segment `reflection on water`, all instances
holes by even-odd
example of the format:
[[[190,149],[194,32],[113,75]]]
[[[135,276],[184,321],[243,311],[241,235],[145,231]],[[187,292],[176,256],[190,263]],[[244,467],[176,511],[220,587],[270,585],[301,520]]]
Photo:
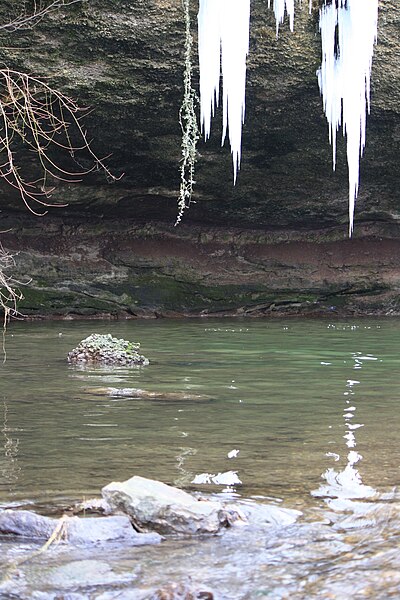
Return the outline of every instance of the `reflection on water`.
[[[331,467],[326,470],[322,477],[326,480],[327,484],[321,485],[318,490],[313,492],[314,497],[326,497],[328,505],[333,509],[335,506],[351,508],[351,503],[344,504],[342,501],[356,498],[360,499],[370,497],[377,494],[376,490],[369,486],[363,484],[360,473],[358,469],[358,463],[364,458],[354,449],[357,445],[356,440],[356,430],[364,426],[364,424],[352,422],[357,411],[354,386],[360,383],[360,381],[348,379],[346,384],[347,390],[343,395],[346,397],[343,418],[344,418],[346,430],[343,436],[347,450],[347,463],[345,467],[342,471],[337,471]],[[335,461],[340,460],[340,455],[327,452],[326,456],[333,456]],[[361,364],[358,359],[354,368],[361,368]],[[336,498],[341,500],[341,503],[331,499]]]
[[[107,482],[140,475],[194,490],[261,505],[267,503],[303,511],[300,521],[263,532],[253,529],[194,544],[187,541],[168,542],[168,551],[141,550],[141,581],[143,588],[153,585],[156,577],[169,581],[185,574],[220,591],[220,598],[232,600],[265,596],[276,598],[383,598],[400,596],[400,557],[397,549],[400,538],[399,498],[398,492],[400,453],[398,430],[400,321],[368,321],[333,323],[322,321],[261,321],[195,320],[145,322],[13,324],[8,339],[8,360],[1,368],[0,411],[0,505],[34,502],[43,509],[96,495]],[[151,359],[146,368],[78,368],[65,363],[66,353],[94,330],[141,342],[143,353]],[[101,392],[107,388],[137,388],[158,393],[154,399]],[[126,556],[119,558],[118,568],[131,564]]]
[[[17,432],[16,428],[9,427],[8,422],[8,408],[6,400],[4,398],[2,405],[2,426],[1,430],[2,440],[2,452],[3,456],[0,462],[0,478],[5,484],[16,483],[21,469],[18,463],[19,441],[18,437],[11,437],[11,434]]]
[[[264,496],[307,502],[311,490],[319,487],[321,473],[325,473],[325,485],[339,479],[339,487],[361,485],[361,470],[373,489],[397,485],[399,450],[397,446],[398,354],[400,327],[387,322],[362,321],[358,324],[332,324],[315,321],[241,321],[181,321],[177,322],[96,323],[96,330],[139,341],[152,362],[146,368],[77,368],[64,362],[67,352],[94,329],[93,323],[15,324],[8,338],[8,360],[2,367],[3,428],[4,454],[0,467],[11,472],[11,464],[19,463],[11,480],[19,474],[18,485],[0,484],[0,499],[37,497],[44,488],[48,498],[97,492],[107,481],[139,474],[187,486],[206,474],[218,492],[216,476],[232,472],[237,473],[237,490],[243,497]],[[159,394],[154,400],[87,392],[108,388],[139,388]],[[180,398],[183,391],[201,400]]]

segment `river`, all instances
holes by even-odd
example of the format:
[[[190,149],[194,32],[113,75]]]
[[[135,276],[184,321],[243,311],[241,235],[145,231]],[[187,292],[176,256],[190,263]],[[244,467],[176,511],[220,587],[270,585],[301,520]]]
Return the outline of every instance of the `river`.
[[[261,530],[256,527],[238,528],[214,538],[168,540],[159,546],[118,550],[69,550],[59,547],[19,567],[18,577],[10,574],[16,596],[6,587],[2,598],[62,598],[141,599],[163,584],[190,580],[193,587],[211,589],[218,600],[235,600],[259,598],[400,598],[399,505],[398,485],[400,458],[398,403],[400,395],[400,320],[303,320],[195,319],[191,320],[13,322],[6,336],[6,362],[1,365],[0,402],[0,507],[30,508],[45,514],[59,514],[74,502],[98,496],[103,485],[138,475],[233,501],[272,505],[302,511],[295,524]],[[81,368],[67,364],[67,352],[94,331],[141,342],[141,352],[151,360],[149,366],[137,368]],[[176,393],[183,391],[205,397],[189,400],[110,397],[95,390],[108,387]],[[0,567],[5,575],[11,561],[32,551],[33,543],[0,538]],[[225,485],[214,484],[212,476],[228,472]]]

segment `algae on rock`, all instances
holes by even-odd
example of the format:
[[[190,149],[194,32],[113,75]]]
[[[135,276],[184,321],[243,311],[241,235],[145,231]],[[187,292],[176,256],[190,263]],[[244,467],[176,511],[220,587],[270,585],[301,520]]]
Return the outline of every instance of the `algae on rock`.
[[[68,362],[78,364],[85,364],[122,365],[149,365],[149,360],[138,352],[140,344],[112,337],[111,334],[104,335],[98,334],[92,334],[80,342],[80,344],[68,354]]]

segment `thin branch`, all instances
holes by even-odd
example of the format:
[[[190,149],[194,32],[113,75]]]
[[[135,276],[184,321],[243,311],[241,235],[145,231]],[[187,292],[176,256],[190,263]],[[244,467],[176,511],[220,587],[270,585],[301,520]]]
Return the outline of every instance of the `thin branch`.
[[[24,29],[28,29],[36,25],[47,15],[60,9],[82,1],[83,0],[53,0],[48,6],[42,7],[40,1],[39,3],[35,0],[34,3],[34,9],[30,14],[22,13],[12,21],[6,24],[0,25],[0,31],[3,30],[11,32]]]
[[[2,350],[4,359],[6,359],[5,342],[5,336],[7,325],[11,317],[18,317],[19,313],[17,306],[19,301],[23,299],[23,296],[19,289],[20,282],[13,279],[7,272],[9,269],[14,267],[14,257],[6,251],[0,241],[0,308],[3,312]]]
[[[81,119],[84,112],[75,101],[43,81],[31,75],[10,69],[0,69],[0,154],[3,152],[5,158],[0,166],[0,176],[18,191],[23,201],[30,211],[37,215],[42,214],[33,209],[35,203],[45,208],[53,205],[47,201],[55,188],[47,185],[48,178],[71,183],[80,181],[83,176],[97,169],[103,170],[109,180],[114,181],[121,178],[113,175],[106,165],[103,158],[99,158],[91,147],[91,143],[81,124]],[[38,180],[27,181],[21,173],[21,167],[17,159],[18,141],[28,146],[36,156],[38,166],[42,174]],[[71,170],[56,163],[52,155],[52,148],[64,149],[79,168]],[[78,151],[85,151],[94,163],[87,169],[81,167],[77,162],[75,156]],[[79,141],[73,143],[72,136]]]

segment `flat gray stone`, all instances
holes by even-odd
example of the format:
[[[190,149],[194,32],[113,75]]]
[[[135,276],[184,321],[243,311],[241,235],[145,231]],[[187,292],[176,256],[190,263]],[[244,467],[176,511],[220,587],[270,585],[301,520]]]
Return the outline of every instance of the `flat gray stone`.
[[[161,536],[155,533],[147,534],[141,534],[134,530],[128,516],[119,515],[114,516],[90,518],[66,517],[64,524],[61,539],[73,545],[81,546],[113,542],[125,543],[133,545],[157,544],[162,540]],[[0,533],[19,536],[31,539],[49,539],[60,520],[39,515],[31,511],[19,510],[5,510],[0,513]]]
[[[124,482],[113,482],[103,488],[102,493],[104,499],[113,511],[121,511],[129,515],[135,527],[141,530],[153,530],[163,534],[200,534],[205,533],[212,534],[216,533],[223,527],[229,525],[230,520],[222,504],[216,501],[200,500],[181,490],[158,481],[136,476]]]

